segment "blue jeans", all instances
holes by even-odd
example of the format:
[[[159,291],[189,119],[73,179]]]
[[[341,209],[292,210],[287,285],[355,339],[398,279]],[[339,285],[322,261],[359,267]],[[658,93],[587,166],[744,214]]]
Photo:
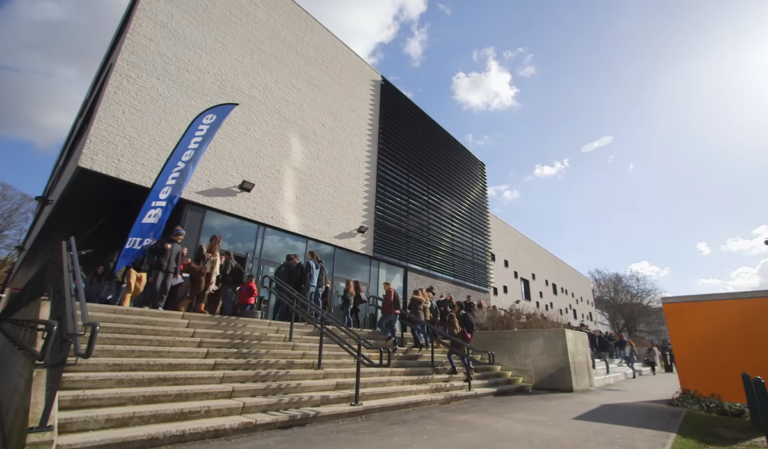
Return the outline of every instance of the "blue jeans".
[[[234,303],[237,287],[233,285],[222,285],[221,288],[222,305],[222,309],[221,314],[225,316],[234,316],[235,310],[235,303]]]
[[[411,327],[411,333],[414,339],[415,344],[419,347],[429,348],[430,343],[427,331],[426,325],[422,324],[418,324]],[[419,334],[422,334],[424,338],[424,342],[423,345]]]
[[[459,357],[464,367],[466,373],[470,373],[471,367],[471,363],[468,357],[467,357],[459,351],[451,348],[450,347],[448,353],[447,357],[450,365],[455,371],[456,367],[453,358],[454,354]]]
[[[350,305],[342,305],[343,320],[343,324],[346,326],[351,328],[353,325],[352,321],[351,310],[352,306]]]
[[[255,306],[255,304],[239,304],[237,307],[238,313],[245,311],[249,311],[254,310]]]
[[[398,319],[398,315],[392,314],[385,314],[380,317],[378,323],[378,327],[381,332],[388,338],[392,338],[396,339],[396,324]]]

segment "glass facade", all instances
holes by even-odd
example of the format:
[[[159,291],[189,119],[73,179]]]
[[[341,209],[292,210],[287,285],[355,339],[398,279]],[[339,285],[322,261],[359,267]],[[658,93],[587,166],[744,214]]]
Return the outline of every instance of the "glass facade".
[[[304,260],[308,251],[315,250],[324,262],[329,278],[333,280],[333,307],[337,309],[346,279],[359,280],[370,295],[379,296],[383,295],[383,282],[389,281],[402,298],[405,287],[405,269],[391,264],[375,260],[365,255],[356,253],[283,231],[271,228],[195,205],[186,204],[183,226],[187,232],[188,250],[193,251],[192,245],[196,242],[207,242],[213,234],[222,235],[222,249],[232,251],[242,258],[243,267],[258,278],[274,274],[276,268],[284,261],[287,254],[298,254],[300,260]],[[374,328],[377,315],[375,309],[362,306],[361,317],[366,328]],[[268,312],[271,316],[274,301],[270,299]],[[260,293],[263,297],[267,291],[260,287]]]

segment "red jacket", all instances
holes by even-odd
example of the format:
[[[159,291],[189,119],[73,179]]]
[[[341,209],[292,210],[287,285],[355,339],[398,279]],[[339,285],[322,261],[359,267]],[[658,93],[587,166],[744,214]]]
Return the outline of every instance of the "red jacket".
[[[399,314],[402,306],[398,300],[398,296],[396,292],[393,288],[389,288],[385,293],[383,298],[381,312],[384,315]]]
[[[257,285],[252,281],[243,284],[239,287],[238,292],[238,304],[242,305],[249,304],[255,304],[255,301],[258,294]]]

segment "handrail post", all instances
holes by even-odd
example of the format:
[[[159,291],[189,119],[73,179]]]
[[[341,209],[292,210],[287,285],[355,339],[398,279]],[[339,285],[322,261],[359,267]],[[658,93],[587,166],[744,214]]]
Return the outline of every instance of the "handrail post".
[[[431,343],[431,367],[434,368],[435,366],[435,340],[433,340],[429,343]]]
[[[320,323],[320,328],[319,347],[318,356],[317,369],[322,370],[323,347],[324,343],[325,327],[325,323],[324,318],[321,314]]]
[[[360,341],[357,345],[357,355],[356,372],[355,395],[354,402],[351,406],[360,406],[364,405],[360,402],[360,393],[361,371],[362,349]]]
[[[295,321],[296,311],[297,299],[295,295],[291,294],[291,317],[289,333],[289,342],[293,342],[294,325]]]

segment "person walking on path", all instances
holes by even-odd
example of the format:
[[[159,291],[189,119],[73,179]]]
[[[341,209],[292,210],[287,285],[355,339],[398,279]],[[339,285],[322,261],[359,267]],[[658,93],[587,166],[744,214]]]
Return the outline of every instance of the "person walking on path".
[[[630,339],[627,342],[627,359],[626,357],[627,366],[632,370],[633,378],[636,378],[636,371],[633,365],[636,363],[638,355],[636,347],[634,343]]]
[[[627,340],[623,334],[620,334],[618,340],[615,344],[617,355],[619,361],[618,365],[620,366],[624,364],[626,360],[626,356]]]
[[[598,358],[604,360],[606,365],[606,374],[610,374],[609,363],[608,358],[608,354],[610,347],[608,339],[598,330],[594,330],[597,342],[597,346]]]
[[[144,301],[144,306],[162,310],[164,306],[169,293],[172,281],[174,277],[180,275],[180,268],[182,261],[182,248],[181,243],[185,236],[185,232],[182,228],[177,226],[172,232],[170,236],[158,241],[149,248],[148,253],[153,256],[151,276],[151,282],[149,282],[149,290]]]
[[[653,343],[650,343],[646,351],[645,356],[645,362],[652,368],[652,373],[655,377],[656,371],[658,356],[658,351],[655,347]]]
[[[390,282],[383,282],[385,293],[382,301],[381,316],[378,322],[378,326],[381,332],[385,335],[387,343],[393,342],[395,352],[398,347],[398,340],[396,334],[396,324],[401,312],[402,302],[398,293],[392,287]]]

